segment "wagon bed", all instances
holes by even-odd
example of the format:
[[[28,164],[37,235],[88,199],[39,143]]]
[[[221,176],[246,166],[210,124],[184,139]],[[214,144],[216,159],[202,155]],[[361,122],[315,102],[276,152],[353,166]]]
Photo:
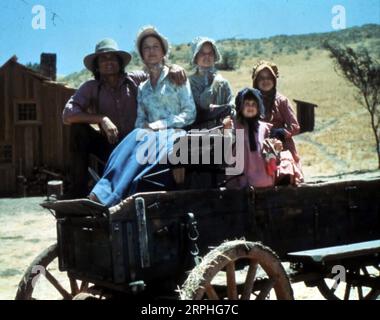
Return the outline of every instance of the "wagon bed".
[[[246,270],[246,280],[252,276],[257,254],[273,262],[265,270],[270,277],[283,275],[277,286],[266,278],[254,283],[264,288],[257,296],[265,298],[267,291],[274,288],[279,298],[291,298],[291,288],[286,285],[289,277],[294,281],[303,281],[310,286],[318,286],[328,298],[336,297],[333,290],[327,286],[326,281],[332,274],[322,263],[308,263],[306,253],[293,254],[302,251],[345,245],[380,239],[380,176],[379,172],[343,178],[335,177],[328,181],[320,179],[298,187],[279,187],[264,189],[227,190],[223,188],[140,193],[134,195],[109,209],[88,200],[62,201],[43,203],[44,207],[54,211],[57,222],[57,253],[60,271],[67,271],[70,278],[93,284],[104,291],[123,294],[149,291],[155,296],[172,294],[178,286],[186,280],[183,291],[195,271],[201,265],[215,276],[222,271],[226,274],[228,288],[238,286],[233,271]],[[379,266],[379,249],[375,248],[367,254],[358,256],[348,256],[347,273],[357,275],[362,268]],[[207,297],[220,297],[220,293],[213,291],[210,278],[206,285],[200,285],[191,297],[185,294],[180,297],[188,298],[200,297],[207,293]],[[211,253],[228,239],[235,248],[222,244],[226,254],[235,257],[232,264]],[[222,270],[208,270],[209,266],[203,264],[211,254]],[[374,285],[369,292],[362,293],[362,298],[373,298],[378,296],[378,288]],[[287,276],[280,262],[291,262],[291,269]],[[254,289],[244,284],[244,297],[251,297],[248,293]],[[236,290],[227,290],[229,298],[236,298]],[[333,260],[345,263],[341,256],[335,256]],[[367,285],[367,282],[355,282],[353,286]],[[242,261],[251,261],[249,265],[241,265]],[[186,271],[191,270],[196,265],[188,277]],[[358,261],[357,265],[353,265],[351,260]],[[361,275],[361,281],[368,277]]]

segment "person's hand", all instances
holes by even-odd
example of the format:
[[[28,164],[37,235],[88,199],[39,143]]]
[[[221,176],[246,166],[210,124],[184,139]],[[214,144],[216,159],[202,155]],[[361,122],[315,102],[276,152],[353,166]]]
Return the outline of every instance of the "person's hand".
[[[148,128],[155,131],[163,129],[166,129],[165,124],[164,125],[163,121],[159,120],[148,124]]]
[[[100,126],[106,135],[107,139],[110,144],[114,144],[118,142],[118,135],[119,133],[117,128],[111,120],[107,117],[103,117],[100,123]]]
[[[158,127],[153,124],[153,123],[149,123],[148,125],[147,123],[147,129],[154,130],[152,131],[159,130],[156,128]]]
[[[286,130],[283,128],[272,128],[270,131],[270,138],[274,138],[278,139],[282,141],[284,141],[287,135],[286,134]]]
[[[223,129],[232,129],[233,122],[231,117],[229,116],[225,118],[224,117],[223,124]]]
[[[282,141],[281,141],[277,139],[273,139],[273,146],[276,152],[281,152],[283,149],[283,145]]]
[[[184,85],[185,84],[187,80],[187,76],[185,70],[181,67],[177,65],[173,64],[169,69],[169,78],[171,82],[178,86]]]

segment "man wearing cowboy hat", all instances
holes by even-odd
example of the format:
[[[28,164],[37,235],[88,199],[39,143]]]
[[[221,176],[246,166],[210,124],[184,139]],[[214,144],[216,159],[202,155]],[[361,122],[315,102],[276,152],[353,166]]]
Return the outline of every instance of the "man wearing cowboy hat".
[[[63,123],[71,125],[70,149],[72,156],[72,163],[71,170],[73,186],[71,193],[71,197],[85,197],[88,193],[88,174],[87,170],[89,159],[89,154],[94,154],[105,162],[114,148],[129,132],[133,130],[137,114],[137,91],[139,84],[147,79],[147,75],[143,71],[128,73],[124,71],[131,59],[131,55],[125,51],[119,50],[117,43],[112,39],[104,39],[97,44],[94,53],[87,55],[84,59],[84,66],[94,74],[94,79],[84,83],[68,101],[63,112]],[[175,66],[170,71],[172,81],[179,85],[186,81],[186,76],[182,68]],[[100,126],[100,132],[93,129],[90,124]]]

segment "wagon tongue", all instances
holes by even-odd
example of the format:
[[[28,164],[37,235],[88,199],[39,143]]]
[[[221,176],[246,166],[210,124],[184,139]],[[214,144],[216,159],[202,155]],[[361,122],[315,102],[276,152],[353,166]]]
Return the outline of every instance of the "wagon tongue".
[[[53,210],[61,215],[69,216],[97,216],[105,214],[108,214],[108,208],[96,202],[92,201],[88,199],[75,199],[73,200],[51,201],[46,202],[39,204],[46,209]]]

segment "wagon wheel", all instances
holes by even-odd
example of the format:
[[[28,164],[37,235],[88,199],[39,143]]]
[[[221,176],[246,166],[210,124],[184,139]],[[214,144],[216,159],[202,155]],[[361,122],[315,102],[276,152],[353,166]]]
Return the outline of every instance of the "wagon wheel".
[[[277,299],[286,300],[293,299],[293,293],[289,279],[278,257],[273,251],[259,243],[249,242],[241,240],[226,242],[209,252],[204,258],[201,263],[192,270],[182,287],[180,291],[180,298],[184,300],[197,300],[206,299],[217,300],[222,299],[237,300],[264,299],[268,297],[273,289]],[[246,271],[244,281],[239,285],[236,280],[236,266],[245,267]],[[216,289],[215,280],[224,274],[225,283],[224,292]],[[259,268],[266,275],[260,279],[257,276]]]
[[[380,290],[365,286],[353,281],[342,282],[338,282],[334,289],[335,280],[330,279],[326,278],[319,281],[317,285],[318,289],[325,299],[330,300],[347,300],[351,299],[366,300],[373,300],[377,299],[380,295]],[[380,266],[364,266],[354,270],[347,270],[347,274],[357,275],[369,277],[373,278],[379,276]]]
[[[67,273],[58,271],[58,251],[57,244],[54,244],[43,251],[32,263],[28,268],[19,284],[15,300],[31,300],[61,298],[61,299],[70,300],[79,294],[79,301],[83,298],[83,293],[90,292],[89,284],[88,282],[76,280],[72,278],[68,277]],[[55,289],[55,291],[49,291],[49,289]]]

